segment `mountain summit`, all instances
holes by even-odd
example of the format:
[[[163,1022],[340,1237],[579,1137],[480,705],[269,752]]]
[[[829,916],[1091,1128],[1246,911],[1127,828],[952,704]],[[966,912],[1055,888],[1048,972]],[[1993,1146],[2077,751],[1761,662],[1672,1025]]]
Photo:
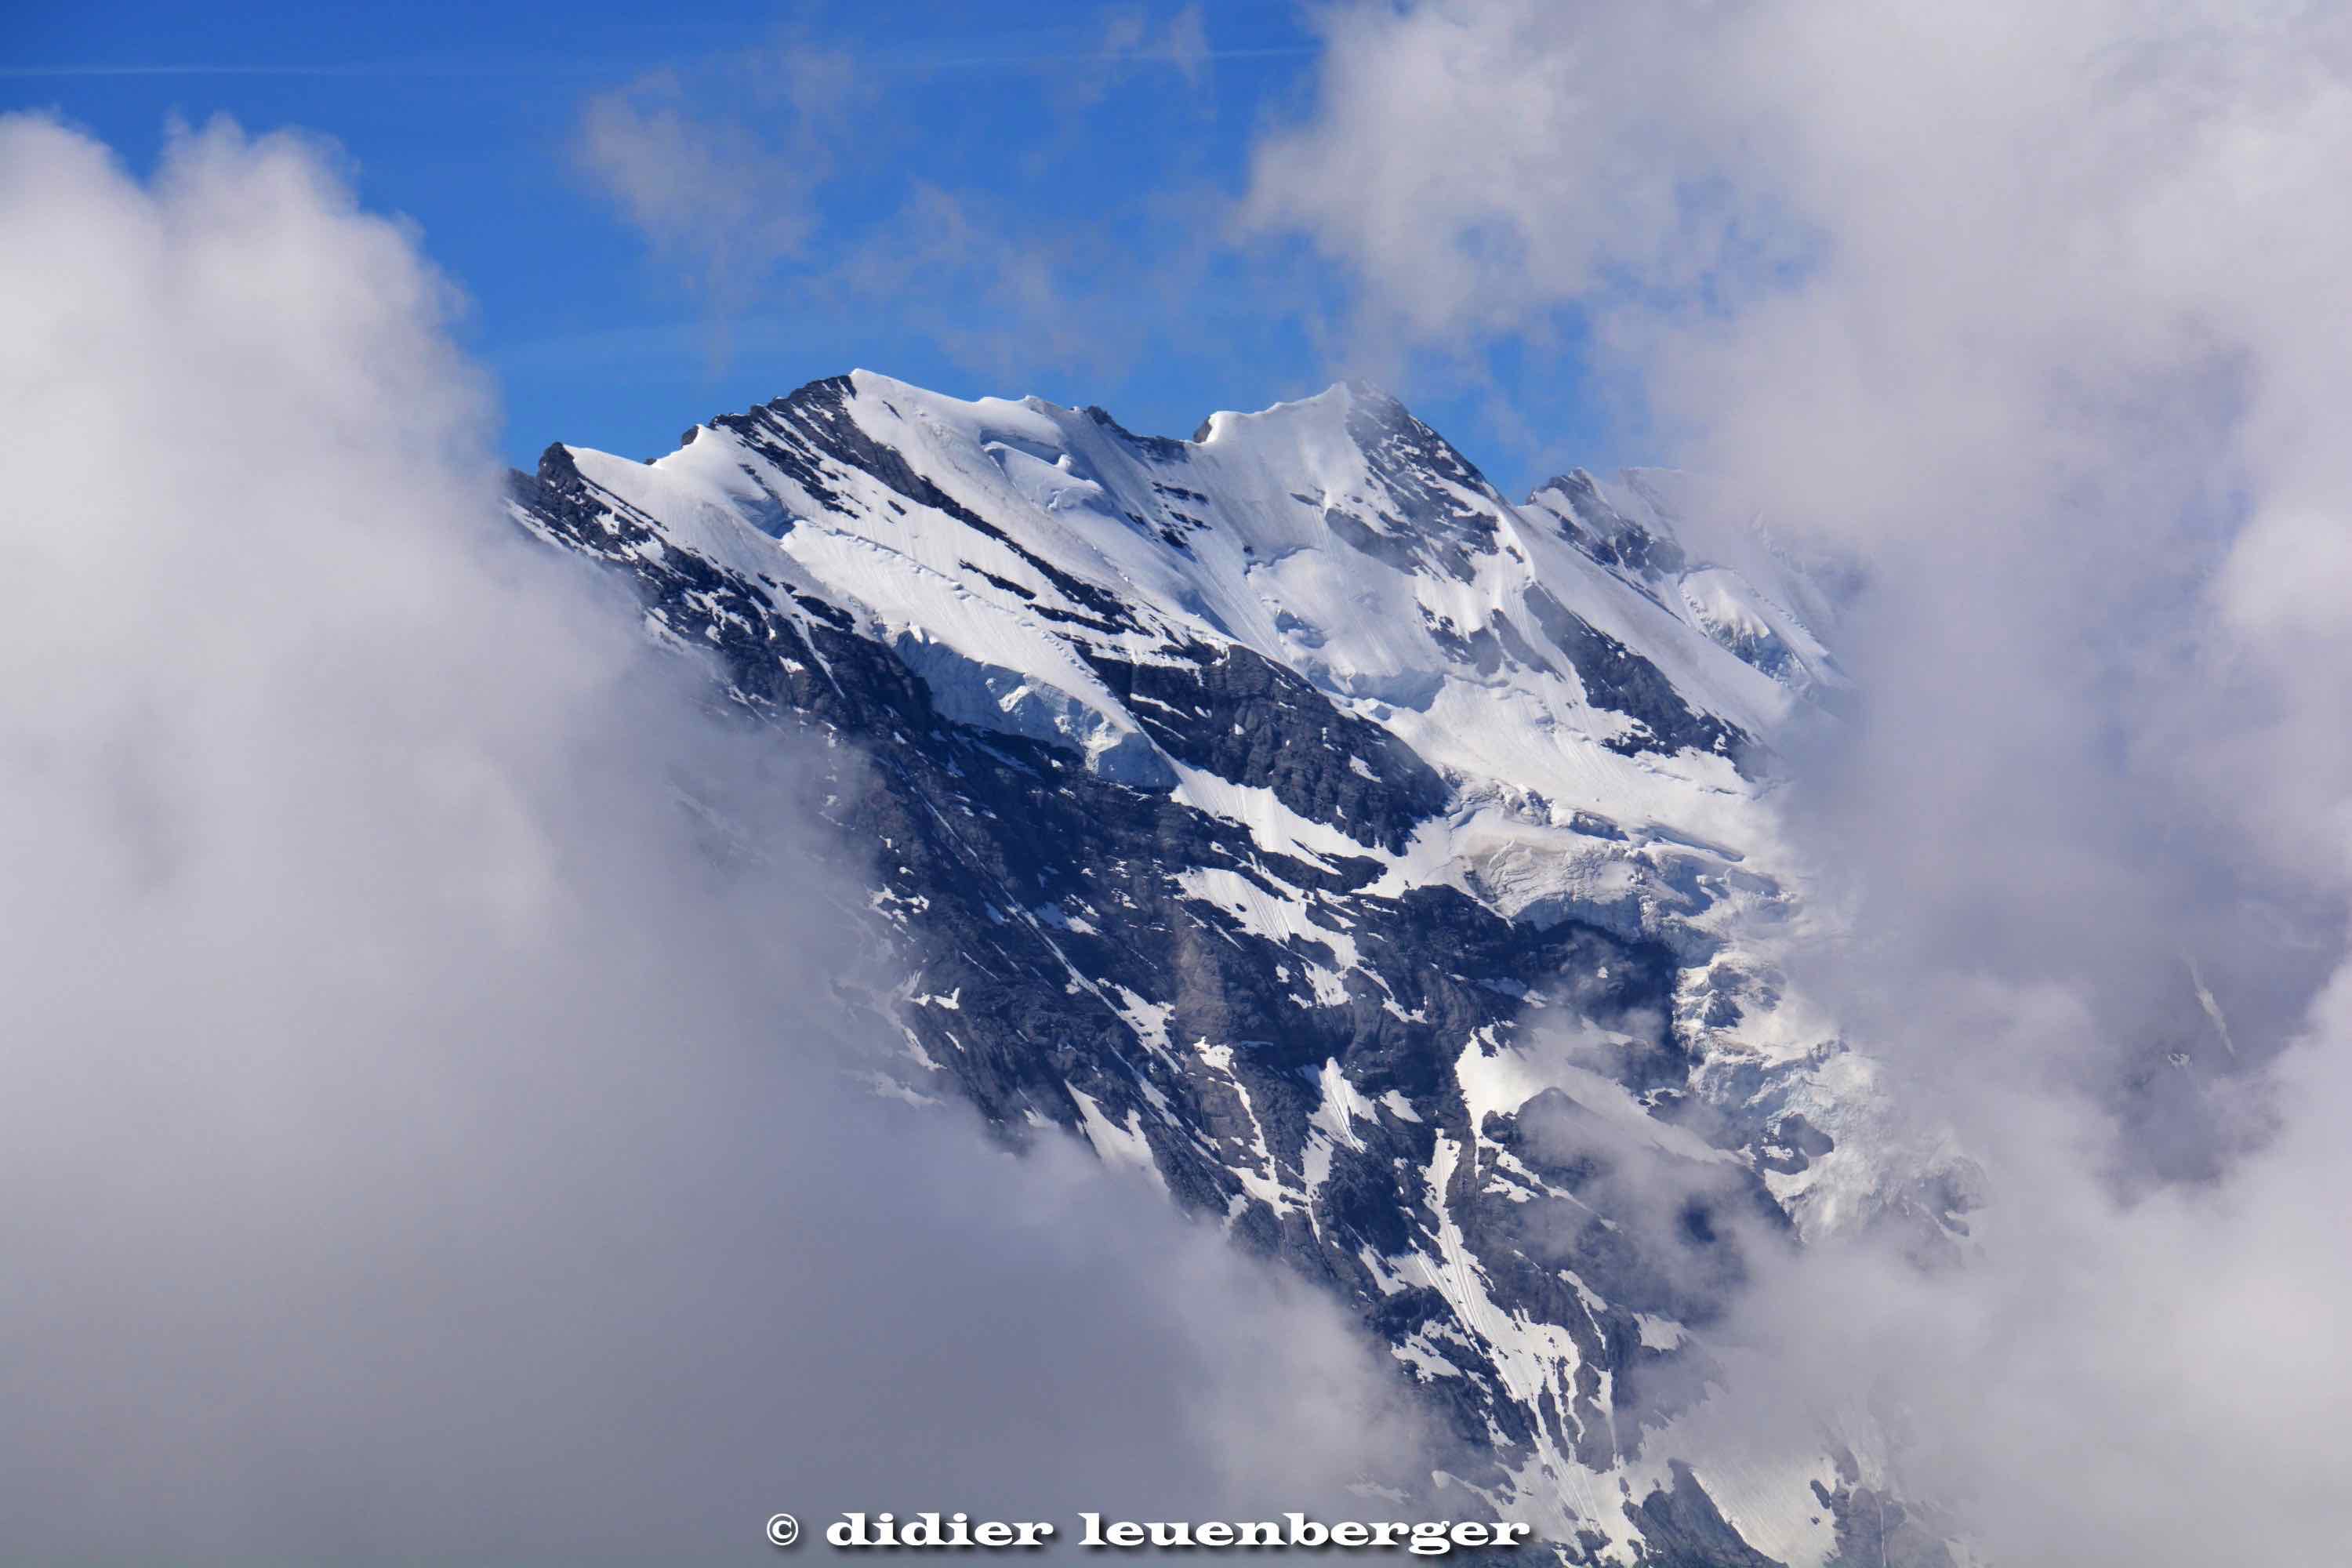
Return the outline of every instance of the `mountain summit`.
[[[1099,408],[946,397],[860,370],[699,426],[651,463],[556,445],[509,491],[521,527],[633,579],[658,637],[711,658],[729,698],[763,721],[838,736],[871,762],[837,820],[876,852],[869,916],[906,976],[887,1005],[904,1053],[876,1068],[887,1093],[968,1100],[1011,1139],[1062,1128],[1349,1304],[1462,1445],[1454,1478],[1584,1562],[1822,1564],[1853,1553],[1889,1516],[1850,1453],[1744,1453],[1685,1421],[1709,1375],[1705,1334],[1743,1278],[1742,1237],[1795,1237],[1906,1206],[1941,1225],[1935,1178],[1870,1145],[1869,1073],[1790,989],[1775,959],[1803,892],[1766,809],[1776,738],[1837,694],[1835,582],[1794,562],[1758,523],[1676,473],[1559,476],[1516,505],[1396,398],[1356,384],[1254,413],[1215,413],[1186,441],[1133,435]]]

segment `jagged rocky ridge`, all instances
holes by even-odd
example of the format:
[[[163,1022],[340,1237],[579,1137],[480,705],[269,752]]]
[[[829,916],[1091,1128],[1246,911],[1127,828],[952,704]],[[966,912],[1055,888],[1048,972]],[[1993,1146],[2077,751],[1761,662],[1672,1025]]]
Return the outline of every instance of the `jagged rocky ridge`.
[[[657,636],[712,658],[730,700],[763,723],[818,729],[852,744],[866,771],[836,813],[877,855],[870,913],[908,971],[892,1006],[906,1050],[881,1068],[891,1093],[967,1099],[1010,1136],[1065,1128],[1351,1304],[1472,1455],[1458,1478],[1588,1563],[1815,1564],[1880,1559],[1888,1510],[1853,1456],[1712,1453],[1677,1426],[1707,1372],[1703,1333],[1741,1277],[1740,1237],[1799,1236],[1886,1207],[1952,1208],[1951,1184],[1873,1145],[1869,1074],[1776,973],[1774,945],[1804,910],[1766,812],[1775,737],[1835,696],[1835,584],[1678,475],[1563,476],[1516,506],[1395,399],[1356,384],[1253,415],[1216,414],[1187,442],[1131,435],[1100,409],[947,398],[861,371],[688,431],[679,450],[646,464],[559,445],[511,485],[511,512],[533,535],[631,577]],[[1896,1549],[1941,1561],[1916,1528]]]

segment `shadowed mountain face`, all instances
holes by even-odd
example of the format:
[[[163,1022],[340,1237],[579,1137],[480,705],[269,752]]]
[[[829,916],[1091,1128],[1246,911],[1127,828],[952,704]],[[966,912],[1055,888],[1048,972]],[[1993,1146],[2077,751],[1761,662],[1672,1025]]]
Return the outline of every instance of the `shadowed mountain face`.
[[[905,982],[881,998],[905,1050],[873,1068],[882,1092],[972,1103],[1012,1141],[1066,1132],[1157,1179],[1173,1201],[1349,1302],[1461,1443],[1450,1472],[1580,1562],[1823,1564],[1852,1546],[1857,1496],[1885,1511],[1842,1455],[1700,1452],[1678,1425],[1708,1373],[1705,1340],[1756,1254],[1863,1214],[1916,1210],[1951,1173],[1904,1171],[1869,1144],[1842,1047],[1789,1006],[1775,946],[1801,890],[1759,800],[1776,734],[1839,690],[1832,597],[1762,532],[1675,474],[1561,478],[1517,507],[1394,399],[1357,385],[1252,415],[1215,414],[1189,443],[1130,435],[1101,410],[946,398],[860,372],[699,427],[651,464],[559,446],[510,488],[520,526],[629,580],[657,637],[709,659],[726,699],[751,721],[844,743],[835,820],[874,856],[869,920]]]

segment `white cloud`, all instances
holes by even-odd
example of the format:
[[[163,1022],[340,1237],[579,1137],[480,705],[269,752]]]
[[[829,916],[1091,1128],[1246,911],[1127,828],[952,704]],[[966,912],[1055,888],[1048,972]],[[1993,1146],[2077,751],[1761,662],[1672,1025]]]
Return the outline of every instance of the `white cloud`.
[[[2342,941],[2352,846],[2351,447],[2333,426],[2352,395],[2352,218],[2335,192],[2352,153],[2352,25],[2333,7],[2078,4],[1857,8],[1821,4],[1620,8],[1428,2],[1332,10],[1316,110],[1262,143],[1245,211],[1259,234],[1300,237],[1350,272],[1360,334],[1469,357],[1575,310],[1592,320],[1601,368],[1646,400],[1655,438],[1758,500],[1783,531],[1814,528],[1862,559],[1870,583],[1842,631],[1842,655],[1868,682],[1864,713],[1793,763],[1789,828],[1811,846],[1825,904],[1852,897],[1857,942],[1811,957],[1808,982],[1838,996],[1850,1033],[1886,1057],[1925,1121],[1948,1120],[1993,1173],[1970,1268],[1921,1283],[1866,1251],[1823,1255],[1756,1300],[1746,1329],[1771,1344],[1786,1385],[1858,1393],[1865,1371],[1911,1412],[1921,1476],[1969,1493],[1974,1525],[2008,1562],[2332,1561],[2351,1521],[2331,1477],[2347,1423],[2312,1390],[2352,1382],[2352,1364],[2316,1326],[2347,1293],[2336,1131],[2352,1114]],[[2233,1078],[2197,1001],[2191,959],[2265,1076]]]
[[[360,212],[314,146],[218,126],[175,139],[152,183],[134,181],[84,136],[21,116],[0,121],[0,320],[5,527],[18,589],[0,626],[0,876],[9,912],[0,977],[9,1086],[0,1100],[0,1506],[16,1553],[318,1559],[751,1554],[769,1512],[963,1506],[1054,1519],[1079,1507],[1293,1506],[1411,1453],[1381,1410],[1390,1383],[1337,1317],[1057,1144],[1016,1162],[946,1111],[919,1116],[848,1091],[843,1016],[811,1003],[854,961],[826,905],[856,884],[824,865],[796,752],[698,718],[690,672],[645,650],[631,612],[499,518],[479,384],[442,332],[450,298],[399,226]],[[766,853],[714,862],[677,803],[682,787],[718,803]]]

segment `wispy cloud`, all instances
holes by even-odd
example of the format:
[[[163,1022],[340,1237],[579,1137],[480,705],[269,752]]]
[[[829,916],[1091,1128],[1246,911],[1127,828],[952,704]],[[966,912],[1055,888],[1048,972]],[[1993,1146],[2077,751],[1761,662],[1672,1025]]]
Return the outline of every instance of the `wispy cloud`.
[[[1198,87],[1213,57],[1201,7],[1190,3],[1156,26],[1149,8],[1139,4],[1112,6],[1102,16],[1097,47],[1080,55],[1058,60],[1049,56],[1040,65],[1086,64],[1098,68],[1069,78],[1063,87],[1076,103],[1093,103],[1110,92],[1122,78],[1138,69],[1162,68],[1173,70],[1189,85]]]
[[[722,89],[663,69],[588,100],[575,140],[580,166],[662,255],[684,264],[711,309],[722,321],[754,299],[780,264],[803,257],[818,224],[817,195],[857,135],[851,120],[868,96],[849,55],[788,40],[771,49],[730,60]]]
[[[1115,189],[1010,198],[1003,189],[979,187],[950,153],[914,166],[904,161],[912,95],[933,90],[929,79],[977,69],[1016,68],[1037,82],[1040,126],[1008,143],[1005,158],[1034,186],[1087,137],[1086,119],[1154,75],[1174,83],[1194,114],[1211,113],[1206,74],[1218,58],[1197,5],[1162,13],[1142,5],[1108,7],[1087,27],[1033,36],[1034,52],[1003,56],[791,38],[754,54],[679,62],[586,100],[574,142],[579,165],[659,255],[684,265],[706,301],[714,352],[724,354],[749,319],[778,309],[887,310],[898,328],[927,333],[942,353],[989,377],[1116,374],[1133,362],[1220,247],[1222,212],[1196,183],[1156,168]]]

